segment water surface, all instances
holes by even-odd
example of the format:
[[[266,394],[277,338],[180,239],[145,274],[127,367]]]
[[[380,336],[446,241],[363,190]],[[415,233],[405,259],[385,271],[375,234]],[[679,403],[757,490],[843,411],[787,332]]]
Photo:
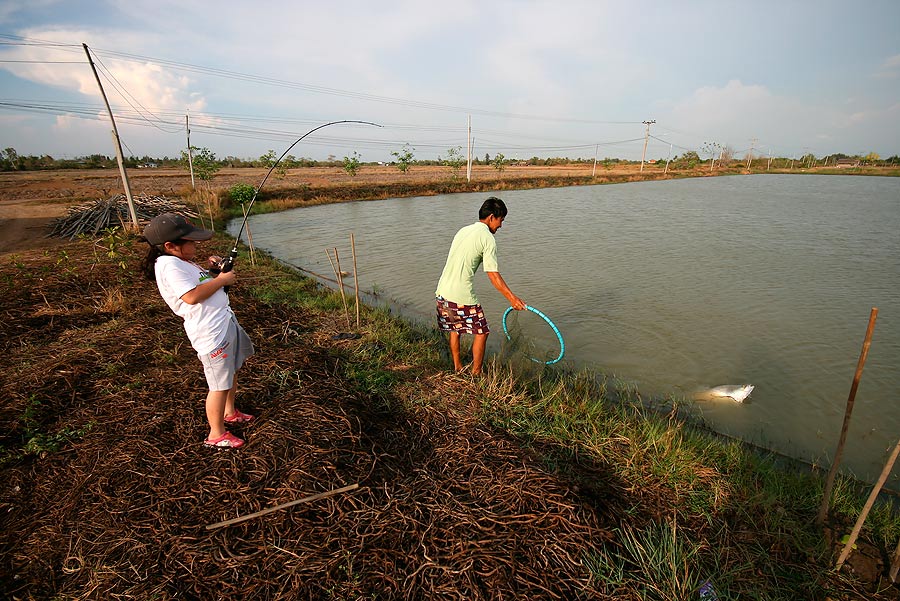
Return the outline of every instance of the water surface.
[[[501,273],[516,294],[554,319],[566,339],[566,361],[588,365],[637,386],[644,395],[690,395],[699,388],[751,382],[756,387],[747,404],[720,402],[699,405],[704,417],[718,430],[806,460],[830,464],[872,306],[879,309],[878,323],[857,397],[844,465],[861,479],[875,479],[890,447],[900,438],[900,214],[900,179],[850,176],[755,175],[502,192],[511,213],[497,235]],[[250,218],[254,243],[287,262],[318,273],[332,274],[324,248],[339,247],[344,271],[352,270],[349,234],[355,233],[361,289],[378,291],[403,305],[408,315],[432,324],[433,293],[455,230],[476,220],[478,207],[489,194],[477,193],[323,205]],[[500,318],[508,304],[479,272],[475,284],[494,331],[492,342],[502,337]],[[555,340],[548,330],[542,344],[555,358]]]

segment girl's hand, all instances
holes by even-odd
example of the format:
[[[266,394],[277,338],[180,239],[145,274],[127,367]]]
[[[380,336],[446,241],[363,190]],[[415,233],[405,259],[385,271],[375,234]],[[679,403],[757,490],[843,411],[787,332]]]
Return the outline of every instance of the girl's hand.
[[[217,275],[215,279],[217,282],[221,282],[225,286],[231,286],[235,283],[236,279],[236,274],[234,270],[226,272],[222,272]]]

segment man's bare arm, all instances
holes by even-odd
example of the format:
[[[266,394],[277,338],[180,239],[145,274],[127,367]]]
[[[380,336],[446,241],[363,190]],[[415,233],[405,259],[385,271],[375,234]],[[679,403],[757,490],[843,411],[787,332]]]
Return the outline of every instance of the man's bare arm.
[[[507,298],[513,308],[517,310],[524,310],[526,306],[525,302],[514,294],[509,288],[499,272],[486,272],[493,286],[502,294]]]

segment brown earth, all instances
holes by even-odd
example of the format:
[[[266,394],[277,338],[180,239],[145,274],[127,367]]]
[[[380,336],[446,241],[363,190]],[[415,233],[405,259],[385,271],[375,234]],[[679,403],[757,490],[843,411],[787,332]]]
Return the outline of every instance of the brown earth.
[[[376,314],[365,312],[359,340],[337,339],[346,324],[340,312],[304,305],[292,292],[280,298],[254,293],[253,282],[276,282],[285,274],[268,266],[245,272],[230,302],[258,349],[241,373],[241,409],[259,416],[258,422],[236,430],[249,444],[236,453],[203,449],[202,373],[180,325],[149,284],[135,277],[141,249],[124,241],[111,258],[88,241],[70,242],[42,237],[47,222],[73,204],[119,192],[117,172],[6,173],[0,179],[0,411],[9,418],[0,430],[0,450],[32,445],[28,453],[0,465],[0,597],[16,599],[190,598],[341,599],[641,599],[646,595],[623,582],[598,580],[590,565],[598,548],[623,549],[616,533],[629,526],[660,522],[686,504],[680,493],[648,473],[646,482],[626,482],[601,458],[546,442],[521,440],[477,417],[485,403],[505,405],[510,399],[486,394],[478,384],[445,371],[446,363],[423,343],[416,360],[407,359],[392,337],[379,338]],[[822,576],[811,598],[838,591],[832,598],[897,599],[897,588],[883,585],[883,549],[874,549],[870,567],[851,560],[852,576],[832,574],[770,533],[755,531],[747,516],[727,515],[714,525],[697,516],[679,517],[679,529],[708,542],[716,564],[746,574],[733,581],[749,598],[754,580],[777,569],[787,596],[791,575],[814,572]],[[389,183],[397,180],[395,168],[364,170],[352,180],[339,168],[295,171],[266,185],[268,189]],[[190,189],[189,176],[179,171],[143,170],[130,176],[134,194],[177,195]],[[209,524],[353,483],[360,489],[226,528],[208,529]],[[215,176],[214,189],[262,179],[263,170],[226,170]],[[522,176],[585,177],[585,169],[539,168]],[[447,179],[442,169],[415,169],[408,177],[424,182]],[[217,236],[204,250],[224,255],[229,241]],[[476,171],[476,177],[514,181],[512,168],[503,174]],[[763,562],[753,548],[770,549],[771,563]]]
[[[56,246],[62,241],[45,237],[47,225],[53,220],[65,214],[69,207],[88,200],[104,199],[124,191],[118,170],[113,169],[69,170],[0,173],[0,253]],[[265,183],[264,191],[310,188],[326,195],[329,188],[352,186],[356,188],[394,184],[418,185],[449,181],[451,174],[446,167],[413,166],[404,175],[393,166],[363,166],[356,176],[351,176],[338,167],[320,167],[291,169],[283,177],[274,172]],[[512,188],[516,180],[545,177],[578,179],[592,176],[592,165],[552,166],[512,166],[499,173],[493,167],[475,165],[473,169],[473,182]],[[183,169],[133,169],[127,172],[132,193],[173,197],[190,195],[192,189],[190,174]],[[212,190],[223,190],[241,182],[257,187],[266,175],[266,168],[225,168],[218,172],[209,183]],[[623,165],[610,170],[597,166],[597,183],[613,177],[652,179],[661,175],[660,168],[647,166],[643,175],[639,170],[639,165]],[[207,184],[195,179],[195,187],[202,189]],[[466,179],[463,169],[458,178]]]

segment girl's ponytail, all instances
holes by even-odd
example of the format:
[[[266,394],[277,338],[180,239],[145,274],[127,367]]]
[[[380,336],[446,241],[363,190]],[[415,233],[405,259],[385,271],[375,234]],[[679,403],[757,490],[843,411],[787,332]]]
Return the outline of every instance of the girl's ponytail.
[[[151,281],[155,281],[155,263],[157,258],[166,254],[156,246],[148,243],[149,249],[146,255],[140,265],[140,269],[145,278]]]

